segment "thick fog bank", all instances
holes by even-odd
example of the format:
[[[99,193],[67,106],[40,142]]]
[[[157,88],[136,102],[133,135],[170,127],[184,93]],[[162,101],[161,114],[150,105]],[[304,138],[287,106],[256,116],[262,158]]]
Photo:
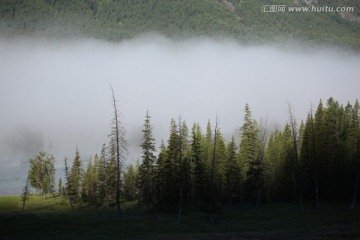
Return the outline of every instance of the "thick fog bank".
[[[138,158],[141,141],[141,131],[146,111],[150,112],[155,137],[159,146],[161,139],[167,140],[170,119],[180,116],[191,126],[193,122],[199,122],[204,129],[209,118],[213,123],[217,114],[223,134],[229,138],[242,125],[244,104],[249,103],[254,116],[258,120],[268,118],[271,125],[282,125],[288,120],[287,101],[291,103],[295,116],[299,119],[304,119],[312,104],[316,106],[320,99],[326,100],[331,96],[345,105],[349,100],[352,104],[359,97],[360,81],[360,58],[358,54],[329,49],[312,49],[293,47],[287,45],[285,49],[269,46],[243,46],[231,41],[203,39],[173,42],[163,38],[141,38],[120,43],[114,43],[92,40],[62,41],[28,40],[0,40],[0,160],[1,168],[19,166],[42,149],[55,155],[57,165],[62,166],[64,155],[72,159],[77,145],[83,159],[87,161],[91,155],[99,152],[103,143],[108,143],[112,114],[110,82],[114,88],[121,112],[121,120],[125,125],[129,147],[128,163]]]

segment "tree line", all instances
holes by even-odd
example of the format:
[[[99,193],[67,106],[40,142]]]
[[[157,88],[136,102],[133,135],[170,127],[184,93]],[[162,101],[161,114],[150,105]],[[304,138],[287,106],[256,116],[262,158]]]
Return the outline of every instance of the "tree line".
[[[184,38],[200,36],[217,36],[234,38],[246,43],[282,42],[286,39],[301,41],[305,41],[310,44],[316,44],[343,47],[356,50],[360,50],[360,42],[359,38],[360,28],[358,22],[353,20],[359,15],[360,3],[356,0],[347,0],[347,6],[354,6],[354,12],[346,16],[335,13],[328,13],[320,17],[315,13],[304,13],[294,14],[290,12],[285,12],[274,17],[273,14],[259,14],[264,2],[259,0],[246,0],[241,1],[231,0],[224,1],[220,0],[175,0],[171,1],[165,0],[115,0],[111,1],[95,0],[1,0],[0,5],[0,32],[3,37],[19,37],[24,36],[33,37],[64,38],[77,36],[81,38],[85,37],[115,41],[133,38],[145,33],[157,32],[171,38]],[[313,5],[321,7],[325,1],[327,6],[341,6],[341,0],[321,1]],[[285,1],[275,0],[271,4],[282,5]],[[298,6],[307,6],[304,1],[297,1]]]
[[[360,106],[358,100],[352,105],[348,103],[345,107],[331,97],[324,103],[320,100],[316,110],[310,109],[306,119],[298,124],[293,116],[289,106],[290,120],[283,128],[270,132],[265,124],[260,124],[253,118],[249,105],[245,104],[243,124],[240,128],[240,136],[233,136],[229,141],[225,139],[216,121],[213,127],[209,121],[204,131],[197,122],[189,128],[183,118],[171,119],[167,143],[163,141],[157,154],[150,114],[146,113],[142,132],[141,157],[136,164],[123,165],[125,145],[124,128],[115,125],[122,122],[115,118],[110,143],[102,146],[101,152],[95,155],[85,167],[77,149],[71,168],[65,157],[65,179],[59,179],[57,193],[69,199],[70,204],[85,203],[101,206],[116,207],[121,213],[120,200],[136,201],[149,211],[156,209],[179,213],[179,222],[184,207],[193,207],[211,214],[218,211],[224,206],[239,206],[244,204],[257,207],[264,202],[275,202],[298,201],[303,209],[305,203],[312,203],[315,208],[319,208],[323,202],[334,201],[347,202],[353,209],[356,203],[360,177]],[[54,157],[41,151],[38,156],[30,160],[29,183],[39,193],[45,194],[55,192]],[[115,116],[117,112],[115,100],[113,95]]]

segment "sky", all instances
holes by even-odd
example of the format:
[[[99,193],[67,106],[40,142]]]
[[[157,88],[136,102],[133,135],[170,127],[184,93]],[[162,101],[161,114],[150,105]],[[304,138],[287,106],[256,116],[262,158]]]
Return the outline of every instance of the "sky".
[[[236,133],[243,121],[245,104],[248,103],[256,120],[268,118],[270,126],[283,126],[289,118],[287,102],[291,104],[293,112],[298,121],[305,118],[312,104],[315,108],[321,98],[325,101],[332,96],[341,103],[354,102],[360,95],[360,55],[335,49],[311,48],[287,45],[281,46],[245,46],[230,40],[222,39],[198,39],[174,41],[161,37],[144,37],[118,43],[87,39],[67,40],[16,39],[12,40],[0,39],[0,168],[12,168],[21,166],[42,149],[54,155],[58,166],[62,166],[65,155],[72,160],[77,146],[84,161],[100,151],[103,143],[109,143],[108,136],[113,115],[112,108],[110,82],[114,89],[120,112],[120,118],[127,132],[128,149],[127,162],[133,162],[139,157],[142,132],[146,111],[150,114],[155,138],[159,148],[160,140],[167,140],[171,118],[182,117],[190,128],[194,122],[199,122],[204,130],[209,119],[213,124],[217,116],[221,130],[227,138]]]

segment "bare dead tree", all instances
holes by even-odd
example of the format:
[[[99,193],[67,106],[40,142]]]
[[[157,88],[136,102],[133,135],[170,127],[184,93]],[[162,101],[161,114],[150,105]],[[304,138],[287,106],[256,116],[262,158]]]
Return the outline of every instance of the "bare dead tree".
[[[297,131],[296,126],[296,122],[293,116],[290,104],[291,103],[287,102],[289,111],[290,118],[290,122],[292,133],[293,143],[295,158],[292,163],[292,171],[294,182],[295,191],[296,191],[301,209],[304,210],[303,199],[301,185],[301,180],[299,166],[298,146]]]
[[[116,100],[113,88],[111,84],[109,84],[112,92],[113,114],[114,112],[112,127],[110,136],[111,138],[111,144],[116,148],[114,148],[116,160],[116,178],[115,197],[116,205],[118,213],[121,214],[120,196],[121,182],[121,170],[123,154],[124,150],[126,151],[126,145],[125,136],[124,138],[125,133],[124,129],[120,126],[120,122],[119,113],[116,102]]]

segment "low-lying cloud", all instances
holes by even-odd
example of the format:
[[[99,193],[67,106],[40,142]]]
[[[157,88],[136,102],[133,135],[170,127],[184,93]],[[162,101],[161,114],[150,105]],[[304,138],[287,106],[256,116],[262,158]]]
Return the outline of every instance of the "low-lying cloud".
[[[141,140],[141,131],[146,111],[150,113],[154,130],[154,136],[159,144],[162,139],[167,139],[170,119],[181,115],[191,128],[192,122],[199,122],[204,129],[209,118],[213,123],[217,114],[223,134],[229,136],[242,125],[244,104],[248,102],[256,119],[268,117],[271,124],[287,122],[288,117],[286,100],[290,102],[298,119],[305,118],[311,104],[316,105],[320,99],[326,100],[332,96],[345,105],[349,100],[352,104],[359,95],[360,58],[359,54],[327,49],[316,50],[307,48],[292,50],[287,46],[286,50],[270,46],[243,46],[233,41],[204,39],[189,40],[176,42],[159,38],[143,38],[117,43],[93,40],[59,41],[31,40],[0,40],[0,110],[1,114],[0,135],[0,160],[2,166],[14,166],[27,160],[41,148],[55,155],[57,164],[61,165],[65,155],[72,159],[77,145],[84,160],[100,151],[102,144],[108,142],[108,136],[112,116],[110,82],[114,88],[121,112],[121,117],[128,132],[129,150],[128,161],[134,161],[138,157]]]

